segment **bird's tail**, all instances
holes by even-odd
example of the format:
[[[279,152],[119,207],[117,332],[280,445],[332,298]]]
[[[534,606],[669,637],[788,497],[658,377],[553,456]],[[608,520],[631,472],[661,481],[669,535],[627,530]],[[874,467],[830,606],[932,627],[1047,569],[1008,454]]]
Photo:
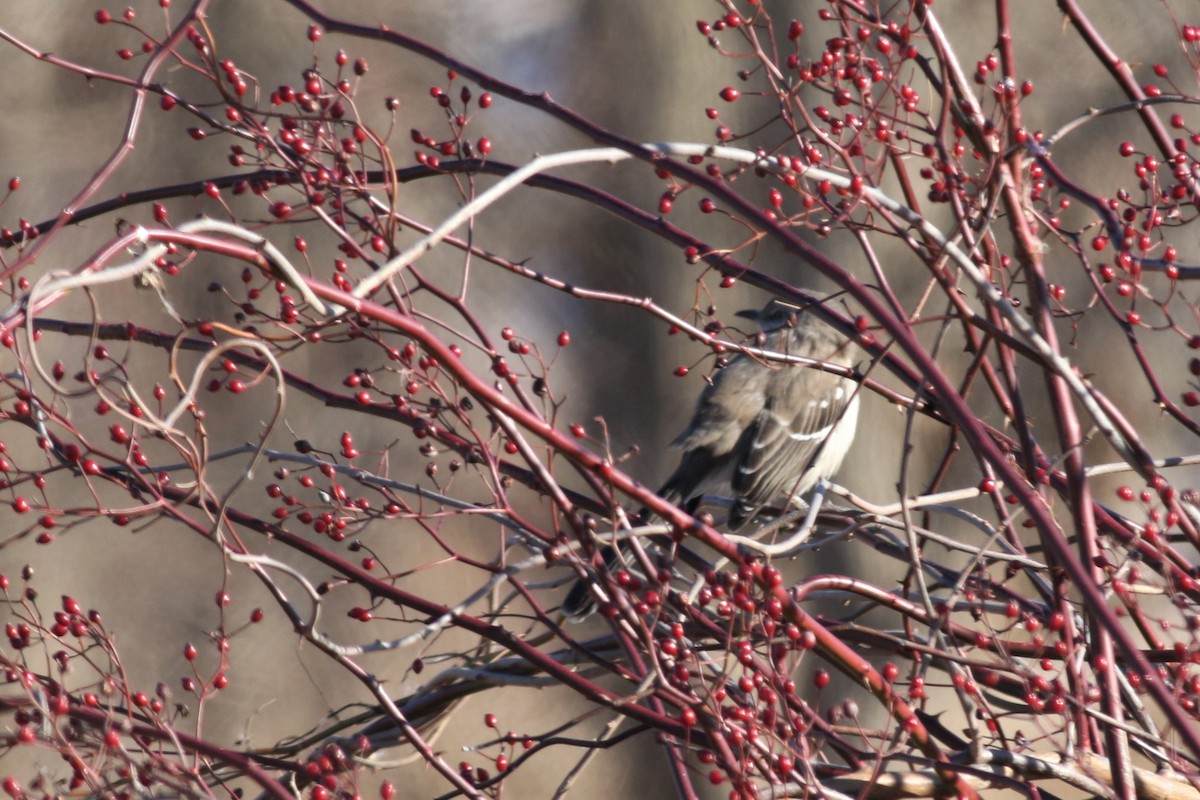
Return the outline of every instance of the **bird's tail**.
[[[568,622],[575,623],[581,622],[596,611],[596,601],[591,591],[589,580],[579,579],[572,586],[562,603],[561,610]],[[620,562],[620,558],[615,548],[606,545],[601,550],[605,563],[606,569],[614,569]]]
[[[692,451],[684,460],[676,471],[656,493],[664,500],[679,507],[694,498],[701,482],[712,470],[712,459],[699,451]],[[580,579],[570,589],[561,606],[562,612],[570,622],[578,622],[595,612],[596,604],[588,580]],[[605,545],[601,551],[606,569],[612,570],[624,561],[615,548]],[[643,507],[632,522],[636,526],[655,524],[663,520],[648,507]]]

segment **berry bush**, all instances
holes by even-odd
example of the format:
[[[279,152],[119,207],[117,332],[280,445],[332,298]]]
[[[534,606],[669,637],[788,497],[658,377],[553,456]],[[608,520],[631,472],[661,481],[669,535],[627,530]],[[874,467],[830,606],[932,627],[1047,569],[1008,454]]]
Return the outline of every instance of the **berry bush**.
[[[0,136],[0,334],[0,790],[13,798],[470,796],[891,797],[1200,797],[1200,494],[1200,353],[1196,208],[1200,201],[1200,22],[1184,4],[1055,4],[741,0],[530,6],[528,23],[486,24],[479,4],[447,3],[436,20],[385,4],[133,0],[129,8],[72,7],[37,25],[22,1],[0,12],[0,52],[9,66]],[[721,497],[688,514],[652,493],[674,457],[665,449],[705,380],[736,356],[787,369],[732,313],[774,295],[809,307],[856,344],[865,421],[837,485],[734,536],[721,527]],[[559,611],[569,583],[586,579],[600,613],[574,624]],[[605,543],[628,542],[623,563],[605,563]]]

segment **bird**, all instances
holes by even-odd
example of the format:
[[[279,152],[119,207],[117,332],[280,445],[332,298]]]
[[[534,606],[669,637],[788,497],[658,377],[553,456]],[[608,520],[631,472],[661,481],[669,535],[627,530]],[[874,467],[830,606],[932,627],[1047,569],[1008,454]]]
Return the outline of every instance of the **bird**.
[[[743,352],[718,371],[700,396],[690,422],[671,445],[684,451],[678,466],[657,493],[668,502],[693,512],[704,493],[726,495],[733,500],[726,526],[736,532],[768,505],[799,499],[838,470],[855,437],[859,403],[856,383],[850,378],[817,365],[773,362]],[[854,355],[852,343],[806,308],[773,297],[760,311],[738,312],[738,316],[754,319],[760,330],[755,344],[762,350],[811,359],[844,369],[852,366]],[[586,581],[579,581],[561,606],[568,619],[586,616],[594,605]],[[615,551],[608,550],[606,560],[618,561]],[[652,516],[642,515],[645,522],[653,521]]]
[[[682,505],[706,493],[728,493],[733,501],[726,526],[736,531],[767,505],[804,496],[821,480],[836,474],[856,434],[858,397],[854,380],[813,365],[771,363],[743,353],[718,372],[702,393],[690,423],[671,445],[684,450],[679,465],[657,494],[673,504]],[[739,312],[740,316],[754,319],[759,327],[759,346],[762,350],[811,359],[838,367],[852,366],[851,342],[806,309],[774,298],[759,312]]]

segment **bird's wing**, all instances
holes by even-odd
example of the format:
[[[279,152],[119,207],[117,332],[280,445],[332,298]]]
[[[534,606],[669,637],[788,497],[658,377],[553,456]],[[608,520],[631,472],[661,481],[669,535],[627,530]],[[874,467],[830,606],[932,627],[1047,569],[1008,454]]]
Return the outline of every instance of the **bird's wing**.
[[[702,447],[685,451],[679,465],[664,485],[656,493],[670,503],[677,506],[684,506],[688,501],[707,490],[715,479],[719,482],[721,474],[728,480],[729,453],[715,457],[710,449]]]
[[[754,421],[753,431],[737,458],[731,481],[735,498],[738,502],[732,522],[739,524],[765,505],[808,490],[820,479],[826,476],[813,469],[813,461],[843,413],[851,391],[842,378],[820,369],[795,367],[772,372],[773,385],[768,393],[770,399]]]
[[[658,493],[674,504],[682,504],[702,493],[710,491],[725,493],[729,485],[732,464],[736,453],[744,449],[748,432],[764,407],[766,400],[765,391],[771,376],[771,371],[745,357],[739,357],[719,372],[713,382],[702,393],[690,424],[672,444],[685,450],[677,468]]]
[[[731,453],[738,446],[742,433],[751,426],[767,403],[767,387],[774,371],[745,356],[739,356],[717,374],[713,381],[702,393],[690,424],[672,444],[687,451],[705,447],[718,456]]]

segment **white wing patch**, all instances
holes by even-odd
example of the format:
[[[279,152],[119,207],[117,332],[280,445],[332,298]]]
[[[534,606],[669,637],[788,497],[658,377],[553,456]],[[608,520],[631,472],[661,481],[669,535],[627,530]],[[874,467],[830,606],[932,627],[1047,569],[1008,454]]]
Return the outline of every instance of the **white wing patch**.
[[[810,433],[800,433],[800,432],[789,434],[789,439],[796,441],[808,441],[824,439],[832,430],[833,426],[831,425]]]
[[[835,425],[830,425],[812,432],[795,432],[787,435],[789,440],[800,442],[804,442],[825,439],[832,431]],[[752,450],[760,450],[773,444],[770,440],[757,440],[751,443]],[[739,469],[746,474],[751,474],[758,469],[750,469],[746,464],[742,464]]]

